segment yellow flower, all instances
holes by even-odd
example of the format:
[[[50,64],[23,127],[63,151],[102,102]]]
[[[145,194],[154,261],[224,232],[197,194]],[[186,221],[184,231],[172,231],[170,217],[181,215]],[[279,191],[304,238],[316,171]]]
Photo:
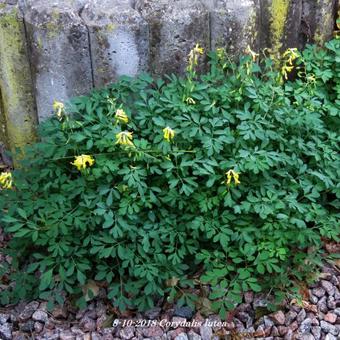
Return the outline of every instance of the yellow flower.
[[[58,119],[61,120],[63,116],[64,110],[64,104],[62,102],[54,101],[53,106],[53,108],[55,112]]]
[[[282,67],[281,68],[281,73],[285,80],[286,79],[287,80],[288,79],[288,75],[294,68],[294,61],[299,58],[299,53],[297,48],[288,48],[283,54],[284,63]]]
[[[92,156],[88,155],[81,154],[83,155],[77,156],[76,155],[75,160],[73,163],[71,162],[72,165],[76,166],[79,171],[86,169],[88,166],[92,166],[94,164],[94,160]]]
[[[235,185],[236,185],[240,184],[239,177],[239,173],[237,173],[237,172],[233,170],[229,170],[226,174],[227,178],[226,183],[228,186],[231,184],[233,178]]]
[[[185,101],[186,101],[187,104],[194,104],[192,105],[196,104],[195,100],[193,98],[189,97],[187,97]]]
[[[288,74],[294,69],[294,66],[290,66],[284,65],[281,69],[281,73],[287,81],[288,78]]]
[[[126,131],[119,132],[121,133],[116,134],[116,138],[117,140],[115,144],[117,144],[129,146],[134,146],[133,142],[132,141],[133,137],[132,134],[134,133]]]
[[[307,77],[308,82],[313,83],[317,82],[316,81],[316,78],[314,74],[311,74],[308,76]]]
[[[167,127],[163,129],[163,135],[165,140],[169,142],[173,139],[175,135],[175,131],[169,127]]]
[[[129,119],[128,118],[128,117],[123,109],[117,109],[117,110],[115,114],[115,119],[119,122],[127,124]]]
[[[217,48],[216,51],[218,59],[222,59],[224,55],[225,51],[224,48]]]
[[[239,174],[236,172],[234,172],[234,177],[235,185],[239,185],[240,183],[239,178]]]
[[[203,55],[204,51],[204,48],[200,47],[199,44],[196,44],[194,48],[194,52],[197,54]]]
[[[299,71],[301,68],[298,63],[294,62],[299,59],[302,60],[301,58],[301,54],[299,52],[297,48],[289,48],[281,55],[278,56],[281,58],[274,58],[275,64],[278,69],[280,69],[280,73],[278,76],[278,80],[281,84],[285,81],[283,80],[288,80],[288,75],[295,69],[297,73],[298,76],[301,76],[301,72]],[[282,64],[278,61],[283,60]]]
[[[259,55],[259,54],[255,52],[251,49],[249,45],[248,45],[246,49],[245,53],[251,56],[253,62],[256,62],[256,60]]]
[[[2,172],[0,175],[0,184],[3,189],[11,189],[12,187],[12,174],[9,172]]]
[[[298,58],[299,56],[298,49],[296,48],[290,48],[286,50],[283,55],[283,58],[286,58],[288,63],[291,65],[293,65],[294,60]]]

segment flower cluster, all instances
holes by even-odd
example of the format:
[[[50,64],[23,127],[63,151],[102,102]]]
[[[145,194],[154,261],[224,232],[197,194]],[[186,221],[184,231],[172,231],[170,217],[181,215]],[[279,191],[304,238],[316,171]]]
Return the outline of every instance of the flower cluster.
[[[75,166],[76,166],[79,171],[84,170],[89,166],[91,166],[94,164],[94,160],[92,156],[83,154],[79,156],[76,156],[74,162],[70,163]]]
[[[9,172],[2,172],[0,175],[0,186],[4,189],[11,189],[12,187],[12,174]]]
[[[80,171],[84,170],[89,167],[93,165],[95,161],[93,157],[90,155],[81,154],[83,155],[76,156],[74,162],[70,162]],[[126,131],[122,131],[116,134],[116,140],[115,144],[118,144],[124,146],[135,147],[133,140],[133,132]],[[115,119],[117,123],[127,124],[130,121],[126,113],[123,109],[117,109],[115,113]],[[163,134],[165,141],[169,142],[174,139],[175,134],[174,130],[167,126],[163,130]],[[57,112],[58,119],[60,114],[64,108],[63,104],[59,102],[55,102],[53,107]],[[191,103],[195,103],[191,97],[192,101]]]
[[[198,59],[200,55],[203,55],[204,51],[204,49],[198,44],[196,44],[194,48],[190,51],[189,55],[188,66],[187,68],[188,72],[193,72],[196,65],[197,66],[198,64]]]
[[[281,73],[285,80],[286,79],[287,80],[288,79],[288,75],[294,68],[294,63],[295,61],[299,56],[298,50],[295,48],[290,48],[286,50],[283,55],[283,58],[285,61],[281,69]]]
[[[116,143],[114,144],[119,144],[125,146],[130,146],[134,147],[134,145],[132,141],[133,137],[133,133],[131,132],[126,131],[122,131],[122,132],[116,134]]]
[[[169,127],[167,127],[163,129],[163,133],[164,139],[168,142],[169,142],[173,139],[175,135],[175,131]]]
[[[233,170],[230,170],[226,172],[227,180],[226,179],[226,183],[229,187],[231,184],[233,178],[235,184],[236,185],[240,184],[239,177],[239,173],[237,173],[237,172]]]

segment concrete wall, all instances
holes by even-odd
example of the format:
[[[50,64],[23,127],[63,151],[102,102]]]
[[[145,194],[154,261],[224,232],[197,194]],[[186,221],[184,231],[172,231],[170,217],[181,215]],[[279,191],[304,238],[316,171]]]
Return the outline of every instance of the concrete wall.
[[[332,37],[337,10],[340,0],[0,0],[0,142],[5,142],[12,150],[34,140],[36,124],[51,114],[53,100],[65,101],[70,97],[87,93],[94,87],[100,87],[116,80],[123,74],[133,76],[144,71],[159,75],[166,73],[184,73],[189,52],[197,42],[206,49],[224,47],[234,56],[238,56],[249,45],[254,51],[268,46],[274,54],[289,47],[302,47],[309,42],[323,43]]]

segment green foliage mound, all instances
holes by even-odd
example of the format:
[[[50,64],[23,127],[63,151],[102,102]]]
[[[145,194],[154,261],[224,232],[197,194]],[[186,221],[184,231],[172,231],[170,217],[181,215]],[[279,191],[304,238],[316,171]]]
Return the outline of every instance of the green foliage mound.
[[[2,303],[29,297],[39,297],[63,303],[64,291],[77,298],[79,305],[84,301],[82,287],[92,279],[108,287],[108,296],[119,309],[129,308],[148,309],[159,298],[194,304],[196,297],[191,288],[201,284],[209,285],[212,308],[222,314],[240,300],[240,292],[250,290],[259,291],[271,288],[277,292],[284,292],[297,282],[306,278],[321,263],[323,238],[339,241],[339,172],[340,40],[333,40],[322,49],[310,45],[302,54],[292,50],[284,56],[283,64],[269,59],[257,64],[255,54],[243,57],[238,64],[229,61],[221,49],[210,55],[210,71],[203,75],[197,75],[194,70],[201,50],[192,53],[186,78],[171,76],[155,80],[145,74],[136,79],[123,78],[118,82],[87,97],[76,98],[65,110],[61,104],[56,104],[57,115],[42,125],[40,142],[30,147],[22,167],[13,172],[13,187],[2,191],[0,201],[2,225],[12,237],[7,251],[14,257],[9,279],[17,283],[1,293]]]

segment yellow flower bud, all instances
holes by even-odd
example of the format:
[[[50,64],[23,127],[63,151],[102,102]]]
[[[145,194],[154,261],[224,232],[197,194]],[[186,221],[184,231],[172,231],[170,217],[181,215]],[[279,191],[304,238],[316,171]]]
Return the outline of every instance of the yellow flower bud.
[[[64,112],[64,104],[62,102],[54,101],[53,106],[53,108],[55,112],[58,119],[61,120],[63,116]]]
[[[233,178],[235,185],[239,185],[240,184],[239,177],[239,173],[237,173],[237,172],[233,170],[230,170],[226,172],[227,180],[226,178],[226,183],[229,187],[231,184]]]
[[[224,55],[225,51],[224,48],[217,48],[216,51],[218,59],[222,59]]]
[[[248,45],[245,51],[245,53],[251,56],[253,62],[256,62],[256,60],[259,55],[259,54],[255,52],[251,49],[249,45]]]
[[[163,129],[163,133],[164,139],[168,142],[169,142],[173,139],[175,135],[175,131],[169,127],[167,127]]]
[[[196,104],[195,100],[193,98],[189,97],[187,98],[185,99],[187,100],[185,100],[187,104],[194,104],[192,105]]]
[[[11,189],[12,187],[12,174],[9,172],[2,172],[0,175],[0,186],[4,189]]]
[[[204,51],[204,48],[200,47],[199,43],[198,45],[197,43],[194,48],[194,52],[197,54],[203,55]]]
[[[116,113],[115,114],[115,119],[119,122],[127,124],[129,120],[128,117],[123,109],[117,109]]]

